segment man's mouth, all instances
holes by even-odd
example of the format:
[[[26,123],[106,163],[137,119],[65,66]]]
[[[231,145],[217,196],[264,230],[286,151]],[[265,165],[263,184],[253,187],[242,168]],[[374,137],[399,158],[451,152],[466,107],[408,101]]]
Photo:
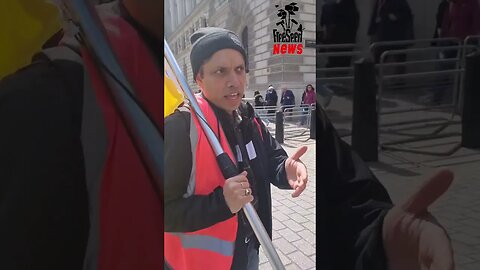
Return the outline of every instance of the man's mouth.
[[[236,99],[240,98],[240,93],[236,92],[237,93],[233,93],[225,96],[224,97],[230,100],[238,100]]]

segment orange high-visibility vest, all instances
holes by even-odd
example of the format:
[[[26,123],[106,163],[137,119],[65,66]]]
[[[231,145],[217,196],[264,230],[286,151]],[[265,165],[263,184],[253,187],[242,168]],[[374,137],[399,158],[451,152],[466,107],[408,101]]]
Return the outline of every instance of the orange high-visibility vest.
[[[185,233],[165,233],[164,237],[165,243],[165,260],[174,270],[211,269],[230,269],[232,264],[235,243],[237,230],[237,215],[210,227],[193,232]],[[225,179],[217,163],[215,155],[204,132],[201,127],[198,118],[192,110],[191,117],[191,121],[190,138],[193,156],[192,159],[192,168],[189,186],[194,186],[194,190],[191,195],[206,195],[212,193],[215,188],[224,186]],[[216,130],[218,124],[218,120],[213,111],[206,100],[197,95],[197,100],[202,111],[208,123],[213,129],[220,141],[223,149],[234,162],[235,160],[225,135],[222,129]]]
[[[101,116],[105,126],[107,143],[105,160],[100,164],[101,170],[95,179],[91,179],[92,186],[97,185],[98,192],[90,194],[91,214],[91,222],[90,235],[85,262],[85,269],[112,270],[129,270],[133,269],[154,270],[163,268],[163,199],[157,193],[139,152],[136,148],[110,93],[109,87],[101,74],[101,70],[88,52],[83,47],[82,54],[85,70],[90,79],[94,97],[100,108]],[[131,25],[119,16],[101,17],[107,29],[106,33],[125,73],[136,91],[135,96],[163,134],[163,76],[149,49]],[[91,130],[93,138],[97,136],[95,130]]]
[[[73,37],[68,36],[62,41],[62,45],[42,51],[52,60],[67,60],[77,62],[84,66],[83,99],[81,136],[85,166],[85,177],[89,198],[90,223],[88,244],[85,253],[84,270],[157,270],[163,268],[163,199],[155,190],[155,186],[133,142],[113,99],[108,85],[102,75],[102,70],[87,50],[74,41]],[[130,83],[134,88],[136,98],[163,134],[163,109],[164,103],[163,76],[151,52],[134,28],[115,12],[117,3],[96,7],[100,12],[102,22],[106,29],[106,33],[119,62]],[[81,55],[70,48],[81,50]],[[108,8],[112,8],[112,12],[103,12]]]

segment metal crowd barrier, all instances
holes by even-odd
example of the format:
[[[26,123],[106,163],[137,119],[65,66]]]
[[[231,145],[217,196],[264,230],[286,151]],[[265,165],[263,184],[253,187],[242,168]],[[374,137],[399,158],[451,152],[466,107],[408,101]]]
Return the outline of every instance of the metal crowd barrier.
[[[474,35],[472,36],[468,36],[464,39],[463,44],[463,45],[468,46],[462,53],[462,59],[461,66],[465,68],[466,56],[476,51],[480,50],[480,35]],[[465,73],[463,71],[460,78],[459,87],[460,88],[457,112],[460,116],[463,110],[463,93],[465,77]]]
[[[291,139],[305,136],[308,132],[308,136],[312,125],[312,112],[315,108],[315,104],[310,105],[303,105],[281,106],[280,107],[274,106],[269,106],[255,107],[255,112],[270,130],[272,133],[282,137],[279,141],[283,142],[283,139]],[[281,134],[278,135],[278,125],[281,124]],[[276,116],[280,114],[280,119]]]
[[[291,139],[309,135],[310,130],[311,126],[311,117],[312,111],[315,107],[315,103],[311,105],[289,106],[283,106],[279,108],[283,111],[284,135],[284,139]],[[307,140],[311,138],[307,138]]]
[[[353,63],[360,58],[365,56],[365,51],[359,49],[359,47],[355,44],[322,44],[316,46],[317,53],[316,54],[316,60],[317,64],[316,68],[317,80],[317,89],[324,85],[329,89],[333,89],[336,94],[343,95],[351,95],[353,88]]]
[[[438,38],[436,39],[419,39],[411,40],[389,41],[385,41],[372,43],[369,47],[369,51],[372,56],[375,55],[376,50],[383,47],[402,46],[413,48],[423,48],[430,47],[434,44],[441,44],[450,43],[458,45],[462,45],[462,41],[456,38]]]
[[[378,136],[383,135],[390,141],[378,141],[381,149],[401,150],[418,153],[438,155],[448,155],[457,150],[458,145],[446,152],[434,153],[402,148],[395,145],[450,136],[458,134],[456,125],[461,122],[455,117],[461,116],[463,100],[465,61],[467,55],[480,50],[480,34],[460,40],[455,38],[423,39],[372,43],[366,52],[358,51],[355,44],[339,44],[317,45],[317,91],[320,85],[333,85],[334,94],[338,95],[335,86],[352,89],[354,59],[359,56],[366,56],[374,60],[376,64],[372,76],[376,78],[377,98]],[[328,65],[330,57],[351,57],[348,66],[334,67]],[[400,114],[410,114],[409,118]],[[425,134],[413,134],[412,130],[416,133],[422,132]],[[402,119],[394,118],[402,115]]]
[[[464,41],[464,45],[471,45],[480,46],[480,35],[473,35],[471,36],[467,36]]]
[[[449,155],[459,149],[459,143],[445,152],[430,152],[394,146],[396,145],[460,135],[460,132],[448,132],[444,131],[451,125],[460,124],[460,120],[454,120],[460,108],[459,99],[463,85],[464,59],[468,52],[475,51],[477,47],[470,45],[458,45],[451,39],[441,39],[441,41],[447,41],[451,44],[444,47],[445,43],[437,43],[437,46],[425,48],[401,49],[384,51],[381,55],[377,68],[378,75],[377,80],[378,88],[377,105],[379,130],[379,139],[381,134],[394,135],[398,137],[387,142],[379,141],[381,149],[395,150],[434,155]],[[383,119],[386,115],[415,113],[417,115],[410,115],[412,120],[386,123]],[[441,119],[433,113],[433,118],[422,118],[419,114],[425,115],[431,111],[443,113]],[[404,61],[390,63],[388,59],[397,56],[402,56]],[[411,133],[422,129],[430,129],[434,129],[425,134]],[[389,103],[396,103],[397,107],[393,109],[388,109]],[[427,99],[422,101],[418,97],[423,95]],[[450,115],[444,118],[445,111]],[[402,45],[408,42],[397,42]],[[388,45],[395,45],[393,41]]]
[[[267,127],[270,127],[270,124],[275,123],[276,112],[278,109],[278,107],[276,106],[262,106],[260,107],[254,107],[256,113]]]

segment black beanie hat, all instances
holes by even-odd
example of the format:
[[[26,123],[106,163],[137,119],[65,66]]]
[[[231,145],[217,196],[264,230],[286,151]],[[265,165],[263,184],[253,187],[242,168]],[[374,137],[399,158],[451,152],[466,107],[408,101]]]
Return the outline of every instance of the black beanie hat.
[[[193,45],[191,50],[190,57],[193,73],[193,78],[195,79],[198,72],[206,59],[208,59],[216,52],[223,49],[234,49],[241,53],[244,59],[245,63],[246,72],[248,72],[247,54],[238,36],[233,32],[225,29],[213,27],[208,27],[204,28],[201,28],[191,35],[190,40]]]

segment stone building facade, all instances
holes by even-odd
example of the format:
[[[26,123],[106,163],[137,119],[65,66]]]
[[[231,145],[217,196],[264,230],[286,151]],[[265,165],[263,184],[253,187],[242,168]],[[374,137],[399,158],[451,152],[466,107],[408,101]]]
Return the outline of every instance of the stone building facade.
[[[303,31],[302,38],[303,50],[301,54],[273,54],[274,40],[273,30],[283,28],[278,24],[280,19],[278,15],[280,9],[294,1],[268,0],[165,0],[165,32],[167,40],[175,55],[180,67],[186,76],[191,88],[196,89],[189,60],[191,45],[189,39],[190,35],[201,27],[212,26],[225,28],[237,33],[247,50],[249,63],[248,86],[245,97],[252,97],[254,91],[258,90],[264,95],[268,85],[272,84],[280,95],[282,87],[292,89],[296,97],[296,102],[300,103],[301,95],[307,84],[315,82],[315,49],[310,46],[315,44],[316,28],[315,22],[316,0],[299,0],[295,2],[298,9],[292,16],[297,24],[301,24]]]

